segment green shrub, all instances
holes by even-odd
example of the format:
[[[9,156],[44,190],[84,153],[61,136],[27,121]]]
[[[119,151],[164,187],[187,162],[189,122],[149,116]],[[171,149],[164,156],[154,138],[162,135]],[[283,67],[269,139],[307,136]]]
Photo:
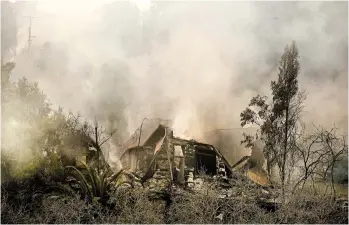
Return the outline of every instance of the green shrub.
[[[133,186],[133,182],[127,181],[119,182],[123,174],[127,174],[124,170],[120,170],[119,172],[115,173],[108,167],[103,168],[98,171],[94,168],[87,165],[83,163],[85,170],[81,171],[73,166],[66,166],[66,170],[69,171],[68,175],[70,178],[70,182],[74,183],[79,186],[82,192],[81,193],[85,198],[88,202],[92,202],[93,200],[97,200],[105,204],[110,198],[110,194],[114,193],[119,186],[124,183],[129,183]],[[133,175],[128,174],[131,178]]]

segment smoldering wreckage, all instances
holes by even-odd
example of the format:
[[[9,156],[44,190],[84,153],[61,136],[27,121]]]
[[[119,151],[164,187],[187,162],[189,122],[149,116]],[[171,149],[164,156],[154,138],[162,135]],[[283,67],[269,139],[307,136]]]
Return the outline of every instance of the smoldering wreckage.
[[[217,190],[217,199],[223,199],[232,197],[239,198],[243,201],[256,200],[263,209],[275,211],[278,207],[279,199],[275,192],[270,190],[274,188],[270,184],[265,171],[261,168],[256,168],[255,163],[250,163],[251,156],[245,156],[232,165],[228,161],[219,149],[213,145],[192,140],[183,139],[175,136],[174,132],[166,121],[156,121],[145,124],[132,135],[122,146],[122,152],[119,158],[123,169],[134,175],[133,187],[141,189],[153,199],[169,200],[170,196],[183,194],[189,192],[199,192],[204,190],[205,183],[208,179],[214,183]],[[238,180],[255,189],[254,193],[248,193],[248,190],[243,190],[246,186],[242,187],[234,184]],[[95,151],[87,151],[84,157],[76,161],[84,161],[88,164],[94,157],[88,156]],[[125,183],[124,188],[130,188],[129,184]]]

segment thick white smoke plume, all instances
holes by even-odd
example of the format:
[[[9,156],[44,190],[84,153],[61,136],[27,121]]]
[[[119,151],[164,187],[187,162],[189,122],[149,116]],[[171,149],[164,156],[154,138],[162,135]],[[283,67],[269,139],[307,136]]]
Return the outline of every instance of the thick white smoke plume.
[[[125,138],[139,126],[144,117],[169,119],[173,121],[176,133],[188,137],[199,138],[205,131],[214,129],[239,127],[239,114],[247,105],[251,97],[259,93],[268,95],[271,80],[276,78],[278,62],[286,44],[290,44],[293,39],[297,42],[301,58],[300,89],[305,88],[309,92],[304,115],[304,121],[330,126],[334,123],[339,127],[347,130],[348,11],[347,2],[267,2],[187,1],[177,2],[155,1],[65,1],[16,2],[19,34],[19,40],[16,61],[17,65],[13,73],[15,77],[25,76],[29,79],[38,81],[40,86],[54,104],[80,112],[86,117],[92,119],[96,116],[108,124],[121,130],[120,135]],[[35,37],[28,53],[27,43],[28,19],[24,15],[38,16],[32,21],[32,33]]]

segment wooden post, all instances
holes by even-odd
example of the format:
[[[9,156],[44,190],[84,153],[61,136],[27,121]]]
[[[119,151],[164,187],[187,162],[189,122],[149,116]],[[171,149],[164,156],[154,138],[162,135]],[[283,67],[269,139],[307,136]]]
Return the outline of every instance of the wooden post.
[[[186,183],[185,182],[184,174],[184,170],[185,164],[184,157],[180,157],[179,170],[180,168],[179,177],[179,182],[182,184]]]
[[[98,150],[99,149],[95,149],[97,150],[97,170],[99,174],[100,171],[100,154]],[[98,132],[97,134],[98,130],[97,126],[97,122],[96,120],[95,127],[95,140],[97,147],[98,145]]]
[[[171,185],[173,181],[174,180],[173,177],[172,162],[170,158],[171,156],[170,152],[171,144],[168,137],[169,135],[169,134],[167,131],[166,134],[167,134],[165,138],[166,146],[167,157],[168,159],[170,171],[171,179]],[[166,127],[165,129],[167,129]]]

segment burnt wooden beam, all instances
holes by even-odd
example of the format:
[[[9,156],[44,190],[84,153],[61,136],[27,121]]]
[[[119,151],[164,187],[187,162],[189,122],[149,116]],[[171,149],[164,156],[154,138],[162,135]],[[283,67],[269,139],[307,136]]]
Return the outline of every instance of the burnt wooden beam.
[[[202,155],[214,157],[216,156],[212,154],[210,154],[200,152],[196,152],[197,155]]]

